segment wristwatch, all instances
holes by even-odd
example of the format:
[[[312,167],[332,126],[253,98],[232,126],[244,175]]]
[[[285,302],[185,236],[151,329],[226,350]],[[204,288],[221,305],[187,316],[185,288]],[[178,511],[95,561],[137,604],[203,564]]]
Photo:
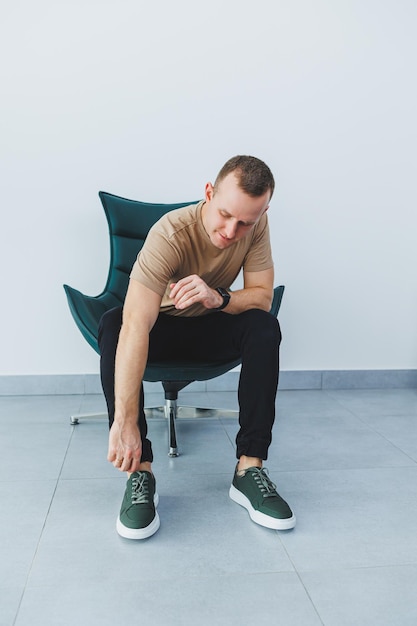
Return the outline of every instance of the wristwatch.
[[[231,297],[229,292],[225,289],[221,287],[214,289],[221,295],[223,299],[223,303],[218,307],[212,310],[218,311],[220,311],[223,309],[229,304],[230,298]]]

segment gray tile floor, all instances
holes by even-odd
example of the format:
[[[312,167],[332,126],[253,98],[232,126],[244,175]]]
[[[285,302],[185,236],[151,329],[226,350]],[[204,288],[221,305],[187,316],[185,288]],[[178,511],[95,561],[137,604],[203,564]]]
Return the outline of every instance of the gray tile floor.
[[[325,626],[415,626],[417,619],[417,395],[416,389],[363,391],[280,391],[277,403],[278,416],[267,466],[282,495],[290,502],[299,523],[293,531],[275,532],[252,524],[246,512],[227,497],[235,461],[233,442],[237,429],[235,420],[202,419],[178,421],[178,435],[182,455],[176,459],[167,458],[166,421],[157,418],[149,423],[156,458],[154,466],[160,497],[161,530],[153,537],[140,543],[123,540],[115,533],[115,523],[126,480],[105,460],[107,444],[106,421],[85,421],[71,428],[69,414],[104,409],[102,396],[0,397],[0,539],[0,626],[102,626],[120,624],[235,626],[244,623]],[[234,393],[182,393],[183,403],[236,408]],[[147,397],[148,405],[162,398]]]

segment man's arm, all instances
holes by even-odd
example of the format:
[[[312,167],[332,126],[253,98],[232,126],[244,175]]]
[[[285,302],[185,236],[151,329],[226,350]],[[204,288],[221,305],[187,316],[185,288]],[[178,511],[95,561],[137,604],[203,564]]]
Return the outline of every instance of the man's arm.
[[[228,305],[222,311],[232,314],[238,314],[247,310],[256,308],[262,310],[269,311],[272,305],[273,291],[274,271],[272,267],[271,269],[257,272],[244,272],[244,288],[231,292],[231,298]],[[201,303],[208,309],[214,309],[222,305],[222,299],[216,290],[211,288],[198,276],[193,275],[184,278],[171,286],[170,295],[177,309],[185,309],[196,303]],[[218,285],[220,288],[224,285]]]
[[[110,431],[109,442],[108,460],[120,470],[134,472],[139,468],[142,450],[139,430],[137,425],[139,392],[148,356],[149,334],[157,318],[160,309],[161,297],[151,290],[135,280],[131,280],[129,286],[123,310],[123,322],[117,347],[115,369],[115,415],[114,422]]]
[[[257,308],[269,312],[272,305],[273,293],[274,272],[273,267],[267,270],[256,272],[244,272],[243,277],[244,281],[244,285],[243,289],[238,290],[231,292],[231,298],[227,307],[225,307],[224,311],[231,314],[238,314],[247,310]]]

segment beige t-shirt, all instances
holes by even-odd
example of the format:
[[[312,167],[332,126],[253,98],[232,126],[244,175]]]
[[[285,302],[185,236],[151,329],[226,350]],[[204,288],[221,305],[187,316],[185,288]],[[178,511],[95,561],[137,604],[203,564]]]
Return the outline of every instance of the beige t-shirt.
[[[201,216],[204,200],[197,204],[174,210],[164,215],[151,229],[132,269],[130,277],[162,296],[161,311],[172,315],[193,316],[202,315],[210,312],[201,304],[196,304],[184,310],[176,310],[169,297],[170,285],[184,277],[194,274],[199,276],[212,288],[221,287],[229,289],[242,268],[248,272],[262,271],[273,267],[267,217],[265,213],[247,236],[226,249],[219,249],[213,245],[203,225]]]

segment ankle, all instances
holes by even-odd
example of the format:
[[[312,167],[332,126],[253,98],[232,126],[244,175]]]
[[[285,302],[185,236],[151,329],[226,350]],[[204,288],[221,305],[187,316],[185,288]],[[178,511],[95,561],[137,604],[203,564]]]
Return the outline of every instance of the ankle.
[[[236,471],[238,472],[242,472],[251,467],[257,467],[262,468],[262,461],[260,458],[254,457],[249,457],[245,455],[242,455],[239,459]]]
[[[146,471],[152,474],[153,474],[152,469],[152,463],[150,462],[141,462],[137,471]],[[128,477],[132,476],[132,472],[127,472]]]
[[[139,466],[139,470],[137,471],[146,471],[152,473],[152,466],[151,462],[141,462]]]

